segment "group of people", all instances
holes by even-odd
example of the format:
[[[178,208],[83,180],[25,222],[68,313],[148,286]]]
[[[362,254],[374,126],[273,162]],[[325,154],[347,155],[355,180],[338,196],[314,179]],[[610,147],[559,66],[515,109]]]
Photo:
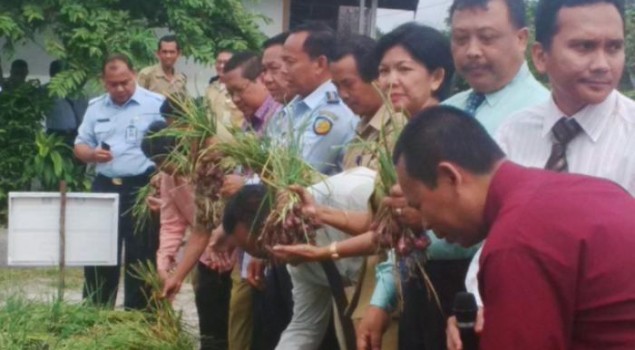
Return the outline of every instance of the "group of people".
[[[160,64],[135,73],[129,58],[115,53],[103,65],[103,82],[108,93],[91,101],[75,140],[75,154],[81,161],[97,164],[93,191],[120,193],[119,234],[126,268],[138,261],[155,261],[164,285],[164,297],[172,299],[193,269],[202,349],[464,349],[475,344],[463,344],[452,306],[456,294],[466,289],[477,297],[479,310],[475,326],[480,349],[635,349],[635,244],[632,194],[635,190],[635,103],[616,90],[625,66],[625,29],[623,0],[539,0],[535,17],[535,44],[530,48],[536,71],[547,76],[549,89],[534,78],[525,59],[530,34],[523,0],[455,0],[450,9],[450,37],[422,24],[405,23],[377,40],[358,35],[336,36],[332,29],[320,23],[305,23],[264,42],[261,52],[221,52],[217,58],[218,80],[214,78],[207,95],[208,107],[217,122],[283,146],[298,146],[299,157],[325,176],[309,188],[289,187],[301,199],[300,214],[319,227],[314,244],[280,245],[263,248],[257,241],[268,213],[279,208],[268,201],[268,188],[246,169],[225,175],[220,193],[226,200],[221,226],[211,227],[197,216],[195,182],[186,175],[161,172],[156,179],[160,197],[147,199],[160,214],[159,235],[151,224],[135,234],[130,210],[137,189],[150,181],[160,163],[153,138],[143,138],[171,117],[173,95],[184,95],[185,77],[173,69],[181,51],[175,36],[160,39],[157,54]],[[85,267],[85,297],[96,304],[113,305],[121,267]],[[387,206],[395,220],[420,238],[410,247],[385,248],[377,237],[376,205]],[[380,141],[391,150],[398,182],[378,204],[375,199],[378,177],[387,165],[376,149],[363,145]],[[145,309],[143,282],[126,272],[124,307]],[[465,79],[471,88],[450,96],[455,74]]]

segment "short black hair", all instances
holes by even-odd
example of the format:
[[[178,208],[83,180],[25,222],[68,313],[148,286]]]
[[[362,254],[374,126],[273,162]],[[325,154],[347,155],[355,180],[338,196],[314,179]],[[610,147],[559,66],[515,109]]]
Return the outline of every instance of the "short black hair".
[[[504,158],[504,153],[479,122],[467,112],[450,106],[435,106],[423,110],[413,117],[405,127],[396,144],[393,155],[393,160],[395,164],[403,157],[408,175],[422,182],[429,188],[435,188],[437,184],[437,165],[444,161],[451,162],[475,174],[482,175],[490,172],[498,161]]]
[[[176,92],[167,96],[164,100],[161,106],[159,111],[163,118],[178,118],[184,115],[184,112],[182,107],[185,102],[190,98],[185,94],[181,92]]]
[[[56,76],[59,73],[66,69],[66,63],[62,60],[57,59],[51,62],[49,68],[49,76],[52,77]]]
[[[238,68],[242,68],[242,77],[251,81],[255,81],[262,73],[263,69],[261,58],[257,53],[250,51],[241,51],[243,52],[238,52],[232,55],[225,65],[223,70],[226,73]]]
[[[102,68],[102,74],[104,74],[106,69],[106,66],[111,63],[117,61],[123,62],[127,67],[129,70],[134,71],[133,65],[132,62],[128,56],[122,53],[114,53],[110,55],[103,61]]]
[[[12,61],[10,69],[13,70],[19,69],[22,70],[26,70],[28,69],[28,65],[26,61],[22,59],[17,59],[13,61]]]
[[[375,53],[376,66],[378,66],[386,52],[394,47],[399,46],[403,47],[412,57],[416,61],[423,65],[431,73],[438,69],[443,69],[445,73],[444,80],[439,89],[433,94],[440,100],[445,99],[450,93],[452,78],[455,72],[455,68],[450,46],[449,39],[440,32],[434,28],[413,22],[409,22],[401,25],[379,39]]]
[[[375,80],[378,74],[377,63],[374,57],[374,52],[378,43],[373,39],[367,36],[354,34],[353,34],[337,38],[337,42],[330,58],[330,62],[336,62],[351,54],[356,62],[358,73],[365,82],[369,83]]]
[[[332,57],[332,52],[336,42],[336,38],[335,31],[325,23],[320,21],[308,21],[296,27],[289,32],[292,34],[303,32],[309,33],[303,45],[303,49],[311,59],[315,59],[321,56]]]
[[[537,5],[535,17],[535,33],[536,41],[540,43],[544,49],[549,50],[554,38],[558,31],[558,15],[560,10],[565,7],[572,7],[585,6],[600,3],[607,3],[615,6],[621,16],[623,24],[625,24],[625,8],[623,0],[540,0]]]
[[[289,32],[282,32],[270,38],[265,41],[264,42],[262,46],[264,51],[265,50],[276,45],[284,45],[284,43],[290,34]]]
[[[509,18],[512,24],[515,28],[520,29],[527,27],[526,10],[525,0],[504,0],[508,10],[510,18]],[[486,9],[488,4],[491,0],[455,0],[451,6],[449,11],[451,19],[455,12],[466,9],[472,9],[478,7]]]
[[[266,187],[261,184],[246,185],[227,202],[222,220],[223,228],[226,234],[232,234],[240,223],[249,228],[251,234],[259,235],[267,217],[271,209],[270,197]]]
[[[181,47],[178,38],[177,39],[176,35],[170,34],[162,36],[160,39],[159,39],[157,47],[157,51],[160,51],[161,47],[161,44],[164,42],[172,42],[176,43],[176,47],[179,52],[181,49]]]
[[[167,122],[160,120],[158,120],[151,123],[141,143],[141,148],[144,154],[147,158],[157,160],[165,158],[176,147],[177,143],[176,138],[169,136],[161,136],[156,134],[168,127]]]

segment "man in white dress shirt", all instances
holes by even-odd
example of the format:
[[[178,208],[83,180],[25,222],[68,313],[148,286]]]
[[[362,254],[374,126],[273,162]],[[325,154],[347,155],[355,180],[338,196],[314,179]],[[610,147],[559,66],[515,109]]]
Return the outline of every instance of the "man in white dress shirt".
[[[540,0],[536,14],[536,42],[532,52],[537,69],[549,76],[552,88],[552,98],[546,102],[519,112],[498,130],[496,138],[510,160],[523,165],[595,176],[613,180],[635,195],[635,102],[615,90],[622,75],[625,61],[624,42],[624,6],[617,0],[579,0],[567,6],[564,0]],[[480,250],[472,262],[466,282],[469,291],[478,295],[477,278]],[[458,335],[451,319],[448,331],[448,349],[457,349]]]
[[[296,349],[309,350],[336,348],[335,344],[324,345],[325,338],[333,310],[333,296],[330,283],[323,267],[318,261],[287,266],[293,285],[293,315],[291,321],[282,334],[276,350]],[[256,247],[255,242],[258,237],[257,233],[269,211],[266,205],[261,204],[263,197],[267,195],[260,185],[251,185],[245,187],[230,200],[226,208],[223,221],[224,230],[233,237],[237,245],[254,256],[261,256],[265,254]],[[330,177],[310,187],[309,191],[314,198],[317,204],[334,208],[361,211],[368,210],[368,200],[374,188],[376,172],[365,167],[358,167]],[[353,285],[357,281],[363,257],[337,259],[335,265],[345,285]],[[329,226],[325,226],[316,233],[316,246],[325,247],[331,243],[345,239],[348,235]],[[337,256],[330,256],[335,260]]]

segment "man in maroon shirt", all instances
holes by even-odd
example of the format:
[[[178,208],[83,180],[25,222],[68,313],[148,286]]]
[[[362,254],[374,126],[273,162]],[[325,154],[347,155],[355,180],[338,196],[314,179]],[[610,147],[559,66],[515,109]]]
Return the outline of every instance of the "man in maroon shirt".
[[[577,175],[567,175],[521,167],[505,160],[501,150],[478,122],[462,111],[449,107],[435,107],[423,111],[408,124],[397,143],[394,155],[399,181],[410,204],[420,210],[427,226],[440,237],[469,247],[487,238],[480,261],[479,282],[486,312],[483,331],[480,338],[480,349],[574,349],[635,349],[635,253],[635,200],[620,187],[608,181]]]

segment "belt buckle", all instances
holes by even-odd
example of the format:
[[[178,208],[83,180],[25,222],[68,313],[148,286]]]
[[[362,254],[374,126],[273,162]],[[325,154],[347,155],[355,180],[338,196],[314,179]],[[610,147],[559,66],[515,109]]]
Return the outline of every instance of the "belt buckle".
[[[122,178],[112,178],[112,183],[117,186],[121,186],[123,183],[123,182]]]

